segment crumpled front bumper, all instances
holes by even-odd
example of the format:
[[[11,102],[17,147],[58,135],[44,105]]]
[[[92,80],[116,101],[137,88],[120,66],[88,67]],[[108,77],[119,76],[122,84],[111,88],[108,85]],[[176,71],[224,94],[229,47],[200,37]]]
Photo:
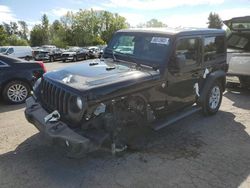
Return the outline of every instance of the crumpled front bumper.
[[[46,124],[44,119],[48,114],[41,106],[39,103],[37,103],[33,97],[31,97],[26,100],[26,105],[25,114],[26,118],[30,123],[34,124],[37,129],[44,134],[46,139],[49,139],[53,144],[57,144],[70,148],[79,148],[77,149],[85,152],[83,153],[88,153],[97,150],[99,147],[93,142],[89,139],[75,132],[71,129],[65,123],[61,121],[53,122],[47,122]]]

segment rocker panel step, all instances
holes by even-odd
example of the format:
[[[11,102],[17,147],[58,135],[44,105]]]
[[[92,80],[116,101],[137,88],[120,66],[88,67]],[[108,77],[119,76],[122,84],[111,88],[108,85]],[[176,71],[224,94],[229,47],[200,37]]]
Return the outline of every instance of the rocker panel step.
[[[183,111],[177,112],[176,112],[173,114],[169,115],[165,118],[163,118],[157,121],[152,123],[151,128],[152,126],[152,129],[157,131],[176,122],[193,114],[201,110],[202,108],[198,106],[193,106],[182,110]]]

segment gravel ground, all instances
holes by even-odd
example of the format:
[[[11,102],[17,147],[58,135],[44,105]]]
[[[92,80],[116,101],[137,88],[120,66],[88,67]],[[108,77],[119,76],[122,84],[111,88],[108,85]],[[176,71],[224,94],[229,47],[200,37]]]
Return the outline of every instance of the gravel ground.
[[[230,187],[250,187],[250,124],[249,120],[250,114],[250,91],[235,88],[225,92],[221,108],[217,115],[210,117],[204,117],[199,113],[189,117],[173,125],[158,132],[151,133],[148,137],[145,148],[138,151],[131,151],[119,156],[113,156],[109,153],[100,151],[89,155],[82,159],[70,159],[63,156],[47,145],[42,141],[42,137],[34,127],[25,120],[24,115],[24,105],[9,106],[0,102],[0,187],[35,187],[39,188],[50,187],[103,187],[107,188],[114,187],[133,187],[137,188],[158,187]],[[66,64],[63,63],[46,64],[49,71]]]

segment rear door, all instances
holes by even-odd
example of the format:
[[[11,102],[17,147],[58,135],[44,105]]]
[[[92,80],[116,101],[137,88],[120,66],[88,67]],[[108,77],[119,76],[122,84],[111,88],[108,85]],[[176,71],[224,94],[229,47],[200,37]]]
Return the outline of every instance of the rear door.
[[[177,110],[184,107],[184,106],[189,105],[195,102],[196,96],[194,87],[197,82],[202,74],[201,68],[202,54],[202,50],[201,46],[202,44],[201,37],[195,37],[189,36],[191,37],[183,37],[178,39],[176,43],[175,51],[172,60],[168,66],[168,77],[167,100],[170,111]]]

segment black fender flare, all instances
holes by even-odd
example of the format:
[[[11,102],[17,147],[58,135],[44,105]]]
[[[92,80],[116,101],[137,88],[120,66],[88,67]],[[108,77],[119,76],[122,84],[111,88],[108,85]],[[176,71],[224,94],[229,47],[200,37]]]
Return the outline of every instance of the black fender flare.
[[[214,82],[217,80],[221,81],[222,87],[223,87],[223,91],[225,90],[226,78],[226,74],[225,72],[221,70],[216,70],[218,71],[215,71],[208,75],[207,78],[202,80],[199,85],[200,85],[200,96],[197,101],[199,105],[200,104],[203,104],[205,99],[206,99],[206,96],[208,91]]]

